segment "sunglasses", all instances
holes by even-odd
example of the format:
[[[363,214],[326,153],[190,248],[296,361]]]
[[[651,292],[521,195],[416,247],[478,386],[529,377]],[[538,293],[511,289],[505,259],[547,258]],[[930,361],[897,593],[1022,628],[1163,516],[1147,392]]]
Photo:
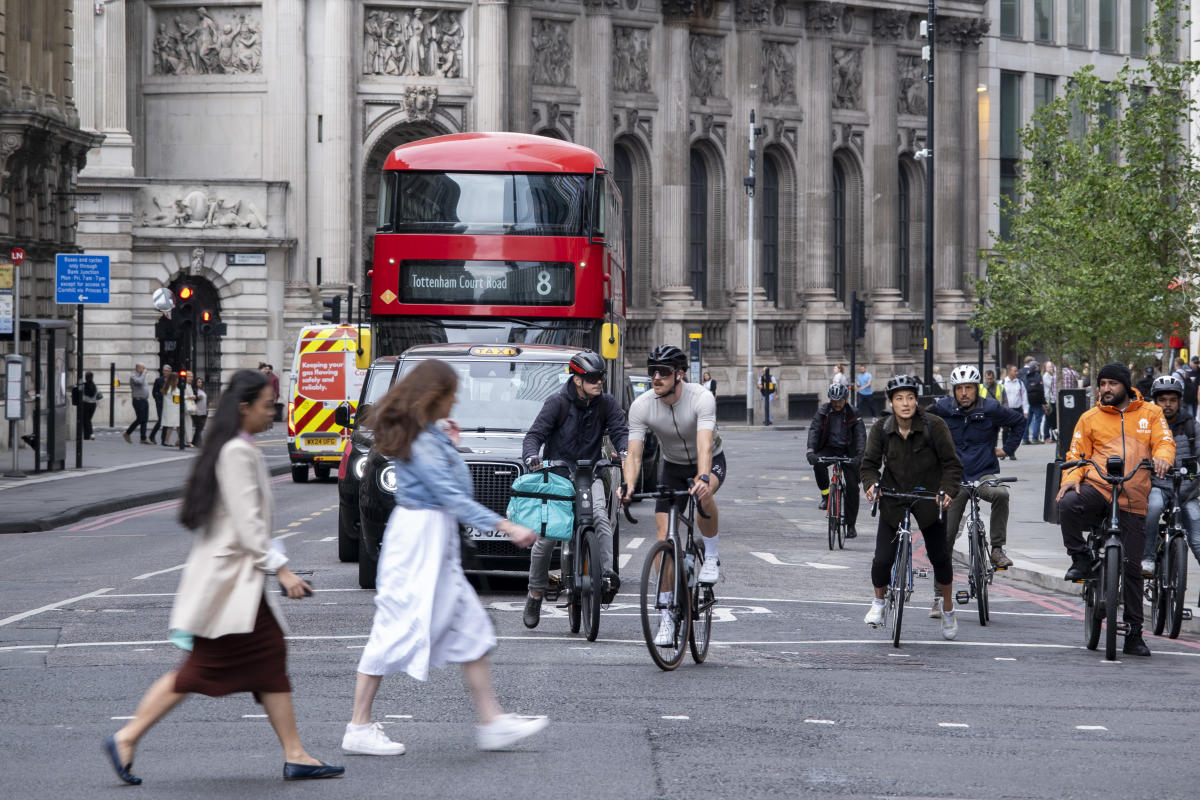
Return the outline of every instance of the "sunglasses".
[[[580,376],[582,381],[586,383],[596,384],[597,383],[603,383],[605,376],[601,373],[597,374],[588,374]]]
[[[660,377],[665,378],[673,376],[676,370],[672,366],[656,365],[651,365],[648,369],[648,375],[652,379]]]

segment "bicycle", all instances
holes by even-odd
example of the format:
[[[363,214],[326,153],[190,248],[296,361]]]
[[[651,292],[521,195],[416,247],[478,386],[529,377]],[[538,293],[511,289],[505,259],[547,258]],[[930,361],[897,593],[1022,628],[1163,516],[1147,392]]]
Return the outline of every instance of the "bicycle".
[[[1151,604],[1154,635],[1161,635],[1165,629],[1169,638],[1174,639],[1179,635],[1182,621],[1192,617],[1191,610],[1184,607],[1187,584],[1188,550],[1186,534],[1180,522],[1182,515],[1179,501],[1183,480],[1196,480],[1195,469],[1190,472],[1187,467],[1169,469],[1168,474],[1173,480],[1171,503],[1164,508],[1160,528],[1161,533],[1157,542],[1154,573],[1151,580],[1147,582],[1146,592]]]
[[[896,534],[897,540],[896,556],[893,563],[890,581],[886,591],[883,621],[879,627],[891,626],[893,646],[899,649],[904,605],[912,595],[914,572],[912,561],[912,530],[911,525],[912,507],[916,502],[930,500],[937,502],[941,497],[941,493],[926,492],[920,486],[910,493],[894,491],[882,488],[876,484],[871,514],[876,515],[881,497],[889,497],[909,501],[904,507],[904,513]],[[928,577],[927,569],[919,568],[914,573],[920,577]],[[943,506],[938,502],[938,520],[942,520]]]
[[[1141,469],[1152,468],[1153,462],[1145,458],[1126,476],[1124,469],[1124,459],[1119,456],[1110,456],[1103,471],[1093,459],[1080,459],[1062,464],[1064,470],[1082,466],[1092,466],[1099,476],[1111,486],[1110,508],[1107,519],[1093,526],[1089,534],[1087,544],[1092,557],[1092,569],[1083,582],[1081,593],[1084,604],[1085,646],[1091,650],[1097,649],[1103,622],[1105,630],[1105,659],[1111,661],[1116,659],[1116,637],[1118,633],[1128,634],[1128,625],[1116,619],[1122,593],[1122,566],[1125,554],[1119,522],[1119,499],[1121,487]]]
[[[609,459],[594,460],[564,461],[554,460],[543,462],[541,469],[565,468],[575,488],[575,522],[571,540],[562,542],[560,556],[561,574],[557,588],[546,590],[547,600],[556,601],[565,593],[567,601],[557,607],[566,609],[571,633],[579,633],[581,626],[588,642],[595,641],[599,632],[601,606],[611,601],[606,596],[599,541],[592,512],[591,492],[594,481],[603,470],[618,466]],[[611,524],[615,551],[619,533],[618,522],[614,517]],[[614,560],[614,573],[618,567]]]
[[[837,456],[819,456],[816,464],[826,464],[831,465],[827,512],[828,528],[828,544],[831,551],[835,549],[835,542],[838,549],[844,549],[845,534],[848,527],[845,516],[845,508],[846,492],[842,469],[843,464],[853,462],[854,458]]]
[[[703,663],[708,654],[711,636],[712,611],[717,602],[712,584],[699,582],[697,578],[704,561],[704,549],[695,540],[696,514],[707,517],[698,507],[694,496],[687,490],[672,490],[660,485],[655,491],[629,495],[631,500],[664,499],[673,502],[668,521],[667,538],[656,542],[647,554],[640,581],[640,611],[643,635],[652,659],[661,670],[670,671],[679,666],[688,647],[696,664]],[[674,624],[674,636],[671,645],[656,646],[652,617],[661,618],[663,610],[667,610]],[[686,496],[688,502],[682,513],[674,502]],[[623,512],[630,523],[637,524],[626,505]],[[686,531],[686,541],[681,541],[679,530],[681,525]],[[661,599],[669,592],[670,600]],[[675,568],[682,563],[683,569]]]
[[[969,506],[967,532],[969,548],[968,573],[968,589],[957,591],[955,599],[961,605],[965,605],[974,597],[977,601],[979,618],[981,626],[986,626],[990,620],[988,588],[997,569],[990,561],[987,537],[980,515],[979,488],[995,487],[1005,483],[1015,483],[1018,478],[995,478],[983,481],[964,482],[961,489],[967,493],[967,502]]]

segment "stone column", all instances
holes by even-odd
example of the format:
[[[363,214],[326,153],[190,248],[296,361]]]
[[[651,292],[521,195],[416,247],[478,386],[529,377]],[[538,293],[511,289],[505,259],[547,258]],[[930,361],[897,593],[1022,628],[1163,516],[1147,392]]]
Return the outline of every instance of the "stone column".
[[[532,43],[532,8],[529,0],[512,0],[508,12],[509,26],[508,50],[509,54],[508,80],[509,98],[509,119],[507,129],[518,132],[530,132],[532,120],[533,50]]]
[[[609,167],[613,164],[612,98],[611,85],[612,43],[612,19],[610,13],[610,0],[584,0],[585,13],[582,22],[583,47],[579,50],[580,56],[577,65],[577,83],[581,92],[579,123],[576,135],[577,142],[596,151]]]
[[[809,59],[805,108],[806,116],[802,129],[803,141],[799,205],[804,227],[803,257],[805,269],[804,284],[806,299],[811,307],[833,302],[830,241],[832,233],[832,219],[831,210],[833,157],[832,138],[832,48],[830,36],[840,23],[842,7],[832,3],[815,3],[805,7],[809,37],[806,42]]]
[[[697,0],[662,0],[663,23],[660,71],[664,76],[664,96],[660,97],[661,133],[656,132],[655,143],[659,165],[660,196],[655,204],[655,229],[658,234],[656,255],[659,266],[659,295],[665,306],[693,303],[687,275],[688,225],[688,194],[690,178],[689,139],[690,65],[688,24]]]
[[[350,55],[359,51],[353,44],[353,25],[356,7],[347,2],[327,2],[325,6],[324,29],[323,85],[322,202],[320,212],[324,220],[320,248],[314,253],[322,258],[322,283],[345,285],[350,280],[353,242],[351,198],[352,187],[356,184],[352,142],[352,115],[354,92],[354,65],[359,62]],[[311,273],[315,283],[315,257]]]
[[[92,2],[76,0],[76,43],[83,46],[82,57],[77,59],[78,103],[81,127],[95,129],[105,135],[103,145],[90,152],[83,175],[90,177],[125,177],[133,175],[133,141],[128,128],[127,99],[127,68],[126,11],[124,2],[106,5],[104,14],[96,17]]]
[[[870,116],[871,121],[866,133],[867,163],[864,172],[864,195],[869,205],[867,211],[871,226],[864,241],[865,286],[872,301],[882,300],[897,301],[900,295],[897,279],[899,166],[897,150],[898,111],[897,42],[904,34],[908,13],[896,10],[875,10],[873,27],[874,45],[869,55],[873,60]]]
[[[93,22],[94,5],[92,0],[74,0],[73,51],[73,78],[77,111],[79,115],[80,127],[87,130],[99,130],[98,122],[96,118],[96,93],[94,89],[94,81],[96,65],[96,37]],[[0,54],[0,72],[6,72],[3,56]]]
[[[475,87],[475,116],[473,128],[479,131],[504,131],[508,118],[507,87],[508,64],[507,51],[508,39],[508,0],[479,0],[477,37],[478,47]]]
[[[286,279],[290,282],[305,281],[308,248],[304,233],[307,229],[306,210],[307,180],[306,159],[306,87],[305,0],[278,0],[263,6],[264,21],[263,28],[274,33],[268,40],[274,45],[263,49],[267,61],[264,70],[268,82],[266,130],[271,146],[264,150],[264,180],[281,181],[288,183],[285,218],[287,226],[284,236],[297,242],[288,259]]]
[[[961,262],[965,273],[975,276],[979,275],[979,263],[978,250],[983,244],[980,238],[980,197],[978,189],[981,180],[979,150],[979,94],[977,90],[979,70],[979,46],[968,41],[962,51],[962,73],[964,77],[960,89],[961,122],[963,133],[963,180],[961,194],[961,204],[963,216],[963,229]]]
[[[955,291],[961,289],[963,217],[963,133],[961,125],[963,76],[960,49],[939,32],[936,55],[935,116],[934,244],[935,291]]]

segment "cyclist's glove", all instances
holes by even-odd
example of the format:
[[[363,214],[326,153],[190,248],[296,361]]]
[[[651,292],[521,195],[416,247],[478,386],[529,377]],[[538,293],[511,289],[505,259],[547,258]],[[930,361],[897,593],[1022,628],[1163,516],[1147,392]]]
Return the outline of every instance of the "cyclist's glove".
[[[806,456],[807,460],[810,465],[817,465],[818,461],[818,457],[815,452],[809,451]]]

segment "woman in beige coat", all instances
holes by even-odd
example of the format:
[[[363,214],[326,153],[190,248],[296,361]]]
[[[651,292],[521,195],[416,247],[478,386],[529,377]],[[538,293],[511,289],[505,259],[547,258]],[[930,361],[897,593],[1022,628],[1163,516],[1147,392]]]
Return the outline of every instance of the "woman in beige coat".
[[[274,414],[272,389],[263,374],[243,369],[235,374],[222,398],[186,486],[179,520],[188,528],[198,531],[187,559],[170,620],[171,640],[190,652],[179,669],[166,673],[149,688],[131,721],[105,740],[105,747],[117,775],[128,784],[142,783],[131,771],[135,747],[145,732],[193,691],[214,697],[248,690],[262,704],[285,752],[284,779],[291,780],[340,776],[345,768],[325,764],[306,753],[297,730],[286,667],[285,624],[272,591],[275,577],[289,598],[311,595],[311,587],[287,568],[282,548],[270,540],[272,502],[264,460],[251,435],[265,430]]]

